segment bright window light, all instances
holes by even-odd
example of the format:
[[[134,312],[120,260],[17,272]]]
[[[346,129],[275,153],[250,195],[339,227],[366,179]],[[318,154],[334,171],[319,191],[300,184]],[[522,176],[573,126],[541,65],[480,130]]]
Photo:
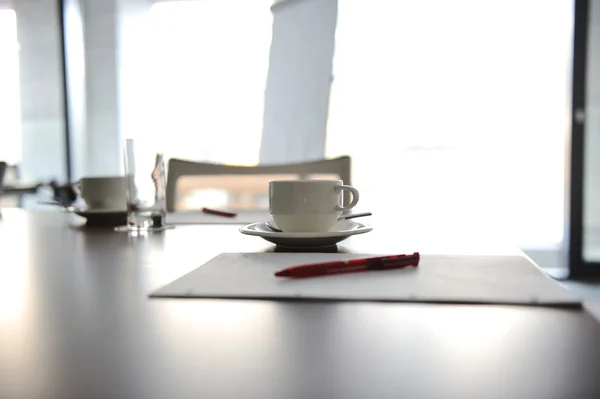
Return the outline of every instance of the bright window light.
[[[164,2],[153,5],[145,22],[146,34],[142,40],[144,62],[142,68],[137,68],[133,78],[143,80],[142,85],[146,87],[134,100],[140,120],[145,119],[144,135],[165,139],[165,155],[176,157],[233,164],[258,164],[262,129],[264,94],[268,65],[272,29],[271,0],[205,0],[198,1]],[[130,111],[124,106],[123,113]]]
[[[21,113],[19,71],[19,47],[17,37],[17,24],[16,13],[9,9],[0,9],[0,160],[15,164],[21,162]]]
[[[365,208],[391,212],[409,224],[429,227],[439,224],[450,226],[457,232],[500,233],[523,245],[561,242],[563,232],[564,200],[564,148],[569,127],[570,69],[572,58],[573,1],[517,0],[462,0],[450,1],[340,0],[335,47],[334,68],[327,138],[327,155],[350,154],[353,158],[353,183],[362,190]]]

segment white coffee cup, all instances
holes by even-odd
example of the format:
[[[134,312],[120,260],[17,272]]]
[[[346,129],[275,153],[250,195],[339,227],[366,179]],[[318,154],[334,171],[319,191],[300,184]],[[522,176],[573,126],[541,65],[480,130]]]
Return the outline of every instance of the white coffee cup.
[[[126,189],[125,178],[122,176],[108,176],[106,177],[83,177],[74,186],[79,195],[90,209],[103,209],[126,210]]]
[[[274,220],[283,232],[328,232],[334,226],[342,212],[353,208],[359,200],[359,191],[351,186],[343,185],[342,180],[276,180],[269,182],[269,210]],[[351,191],[352,197],[350,204],[342,206],[343,190]]]

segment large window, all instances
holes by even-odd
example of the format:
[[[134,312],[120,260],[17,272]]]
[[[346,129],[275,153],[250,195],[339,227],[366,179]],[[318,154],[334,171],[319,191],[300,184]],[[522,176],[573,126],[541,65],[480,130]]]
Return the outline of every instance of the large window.
[[[191,160],[243,165],[257,164],[259,160],[263,122],[264,95],[269,62],[269,54],[272,32],[271,0],[203,0],[199,1],[174,1],[156,2],[137,19],[126,13],[125,46],[122,57],[121,105],[122,135],[155,139],[160,142],[166,158],[182,158]],[[220,204],[228,198],[225,192],[208,188],[192,179],[183,178],[178,181],[179,209],[196,208],[215,203]]]
[[[259,159],[263,112],[265,81],[267,75],[272,26],[271,1],[225,0],[205,0],[201,1],[166,2],[154,4],[145,19],[146,34],[142,40],[144,62],[139,64],[127,79],[137,79],[139,90],[130,108],[123,107],[123,114],[134,113],[138,119],[144,135],[167,139],[165,145],[165,153],[170,156],[199,160],[238,164],[256,164]]]
[[[558,243],[562,240],[564,207],[564,144],[569,125],[571,49],[573,16],[573,1],[513,0],[490,1],[468,0],[445,1],[339,0],[339,9],[327,138],[327,155],[334,156],[346,153],[352,156],[354,182],[362,191],[363,207],[395,214],[397,219],[432,232],[439,226],[446,226],[450,232],[480,232],[491,237],[505,236],[523,245]]]
[[[22,158],[21,129],[21,110],[19,78],[19,48],[17,38],[17,23],[15,11],[8,9],[0,9],[0,160],[14,165],[20,163]]]

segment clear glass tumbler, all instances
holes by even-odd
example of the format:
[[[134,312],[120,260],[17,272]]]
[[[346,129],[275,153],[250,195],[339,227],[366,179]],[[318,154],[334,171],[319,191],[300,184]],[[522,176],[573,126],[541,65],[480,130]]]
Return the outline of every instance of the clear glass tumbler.
[[[166,178],[164,158],[162,153],[156,145],[142,139],[125,139],[124,145],[125,176],[127,189],[127,226],[117,227],[116,231],[160,231],[172,227],[165,225],[166,209]]]

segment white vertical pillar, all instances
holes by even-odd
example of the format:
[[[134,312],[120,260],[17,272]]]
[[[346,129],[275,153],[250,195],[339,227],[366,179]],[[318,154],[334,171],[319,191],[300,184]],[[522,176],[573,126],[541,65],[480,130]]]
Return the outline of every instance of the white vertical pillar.
[[[265,94],[264,123],[260,157],[261,164],[297,162],[324,158],[328,107],[331,81],[335,31],[337,16],[337,0],[289,0],[278,2],[272,6],[274,17],[269,69]]]
[[[20,49],[19,56],[20,72],[22,131],[22,159],[21,168],[22,180],[35,181],[53,179],[64,180],[66,176],[66,148],[64,116],[63,77],[61,66],[61,41],[58,6],[56,0],[19,0],[12,3],[17,19],[17,33]]]
[[[85,74],[86,94],[86,149],[85,154],[87,162],[84,174],[89,175],[108,175],[121,174],[123,167],[122,155],[120,143],[119,118],[117,57],[118,35],[118,0],[83,0],[86,76]]]

